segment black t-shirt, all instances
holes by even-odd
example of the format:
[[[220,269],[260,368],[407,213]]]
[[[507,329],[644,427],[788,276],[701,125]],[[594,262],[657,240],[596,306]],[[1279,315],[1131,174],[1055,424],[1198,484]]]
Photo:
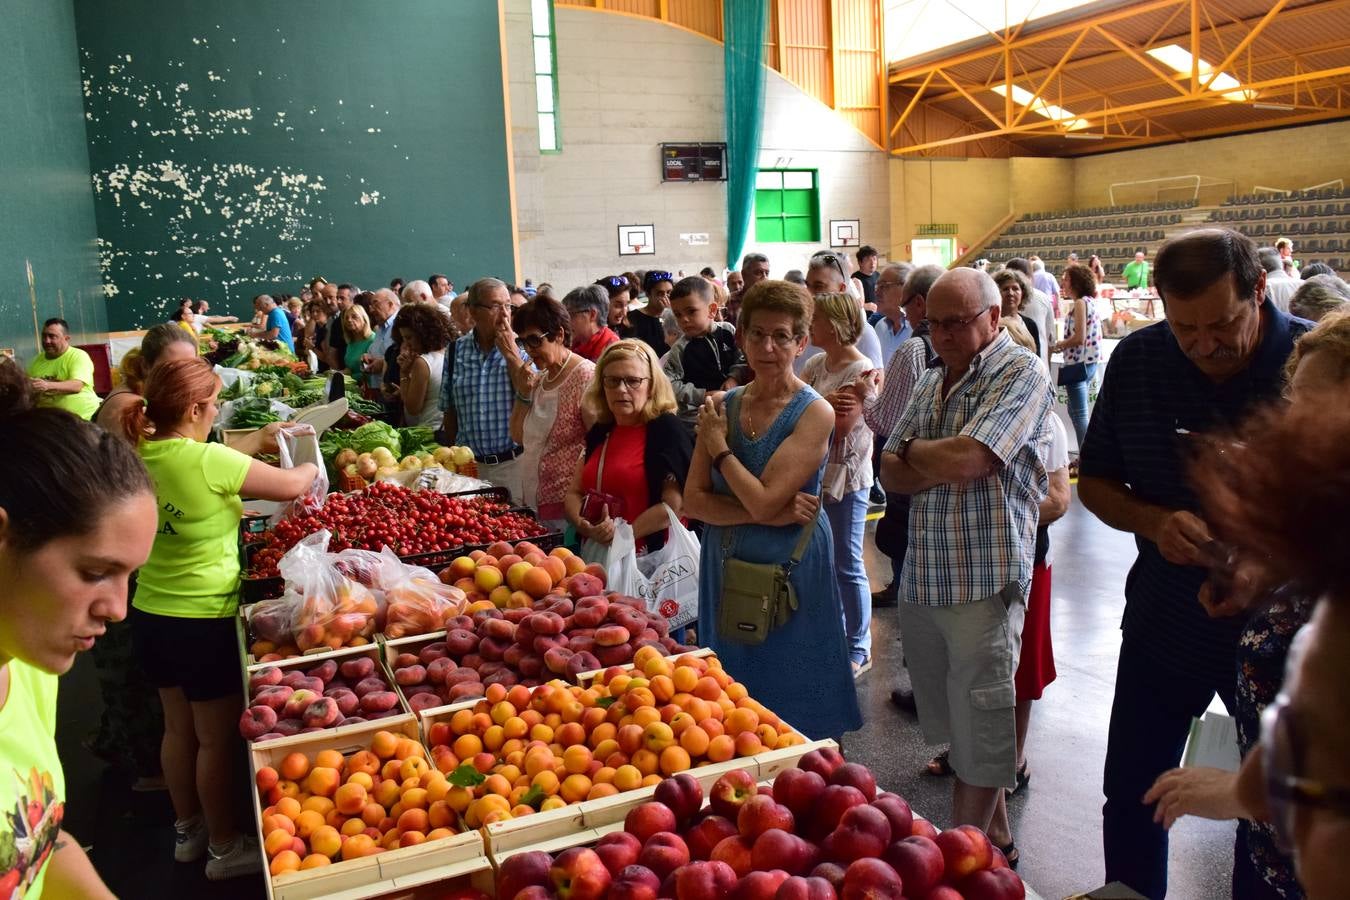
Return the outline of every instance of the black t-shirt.
[[[859,271],[854,273],[852,277],[858,279],[861,283],[863,287],[864,299],[866,303],[876,303],[876,286],[879,276],[879,272],[875,269],[871,274],[865,275]]]
[[[629,313],[629,327],[622,337],[639,339],[651,346],[659,358],[668,351],[669,347],[665,340],[664,328],[659,317],[653,317],[640,310],[634,310]]]

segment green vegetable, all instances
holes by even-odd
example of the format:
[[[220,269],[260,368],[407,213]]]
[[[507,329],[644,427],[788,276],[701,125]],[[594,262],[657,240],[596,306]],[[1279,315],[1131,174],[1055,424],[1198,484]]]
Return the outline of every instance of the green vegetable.
[[[273,412],[269,400],[255,398],[241,401],[236,405],[228,427],[235,429],[256,429],[272,422],[279,421],[280,416]]]
[[[433,429],[425,426],[410,427],[398,429],[403,454],[414,454],[431,453],[439,446]]]
[[[382,415],[384,411],[383,407],[379,404],[375,402],[366,400],[357,393],[349,392],[347,396],[350,410],[361,415],[372,417]]]
[[[397,430],[385,423],[377,421],[363,425],[351,432],[352,446],[358,453],[366,453],[371,452],[380,447],[386,447],[397,457],[402,455],[400,439]]]

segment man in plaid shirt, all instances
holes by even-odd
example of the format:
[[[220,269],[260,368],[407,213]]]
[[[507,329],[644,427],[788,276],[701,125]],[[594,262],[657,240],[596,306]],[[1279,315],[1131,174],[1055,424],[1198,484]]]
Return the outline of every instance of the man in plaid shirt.
[[[887,444],[881,474],[887,491],[911,495],[908,547],[899,591],[902,634],[921,725],[928,744],[951,743],[950,762],[956,774],[952,823],[980,826],[1014,861],[1015,855],[1003,791],[1014,786],[1016,776],[1014,675],[1033,564],[1038,505],[1049,489],[1043,461],[1051,443],[1047,415],[1053,400],[1052,388],[1035,354],[1016,346],[998,326],[1001,302],[995,282],[983,272],[962,267],[942,274],[928,292],[926,310],[931,339],[942,364],[923,372]]]

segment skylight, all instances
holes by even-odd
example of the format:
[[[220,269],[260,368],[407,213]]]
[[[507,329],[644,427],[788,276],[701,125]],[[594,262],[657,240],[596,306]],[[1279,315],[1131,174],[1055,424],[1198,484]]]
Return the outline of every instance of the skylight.
[[[1025,21],[1032,22],[1060,14],[1094,2],[1094,0],[885,0],[885,41],[887,62],[893,63],[929,53],[933,51],[1015,27]]]
[[[1012,100],[1019,105],[1029,107],[1030,111],[1053,121],[1067,130],[1072,131],[1088,128],[1089,122],[1060,107],[1046,102],[1029,91],[1017,85],[1011,85]],[[1004,84],[995,84],[990,89],[1001,96],[1007,96]]]
[[[1175,43],[1146,50],[1147,54],[1180,74],[1190,77],[1193,57],[1190,52]],[[1255,99],[1258,92],[1251,90],[1242,90],[1240,81],[1231,75],[1220,71],[1207,85],[1209,89],[1221,94],[1225,99],[1237,102],[1243,102]],[[1198,62],[1198,73],[1203,80],[1214,72],[1214,66],[1201,58]]]

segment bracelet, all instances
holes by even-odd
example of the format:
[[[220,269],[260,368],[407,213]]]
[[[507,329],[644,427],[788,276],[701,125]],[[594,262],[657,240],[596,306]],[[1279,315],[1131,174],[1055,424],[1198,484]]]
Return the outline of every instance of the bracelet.
[[[712,468],[720,473],[722,464],[727,458],[732,456],[733,452],[729,449],[728,449],[721,452],[715,456],[711,464]]]
[[[527,406],[532,406],[532,400],[516,391],[514,395],[517,402]]]

